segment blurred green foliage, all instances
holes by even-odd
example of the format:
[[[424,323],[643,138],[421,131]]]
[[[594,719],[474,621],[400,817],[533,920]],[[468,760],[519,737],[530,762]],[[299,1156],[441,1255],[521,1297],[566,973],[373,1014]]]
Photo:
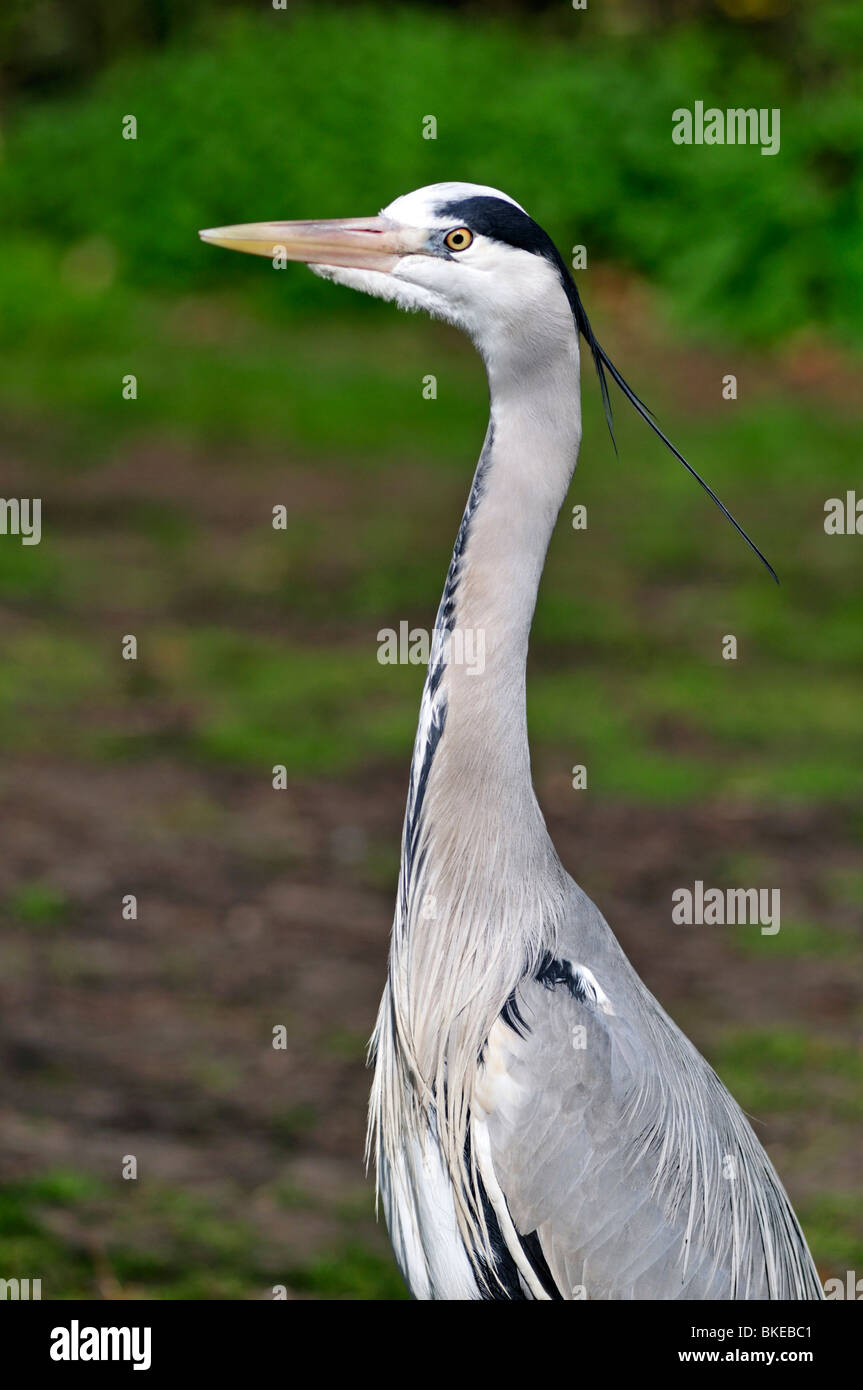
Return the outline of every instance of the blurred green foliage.
[[[124,284],[212,285],[226,276],[221,257],[196,243],[196,228],[240,221],[370,212],[411,187],[453,177],[501,186],[522,201],[564,246],[584,242],[591,259],[614,260],[655,278],[688,324],[742,338],[770,340],[814,324],[858,343],[863,332],[863,139],[857,82],[863,49],[863,11],[836,0],[795,7],[794,47],[757,45],[746,26],[715,28],[699,18],[650,33],[639,28],[611,35],[588,15],[570,13],[568,28],[483,16],[478,24],[431,9],[307,8],[209,17],[193,37],[158,54],[126,58],[101,75],[89,95],[18,110],[11,121],[0,179],[0,216],[5,236],[15,227],[68,246],[90,237],[106,238]],[[755,146],[681,147],[671,142],[671,112],[698,99],[720,107],[777,107],[782,111],[781,152],[765,158]],[[308,276],[298,292],[304,303],[324,304],[327,291]],[[138,118],[138,140],[121,139],[121,118],[129,112]],[[420,138],[425,114],[437,117],[438,139]],[[235,266],[231,275],[254,282],[254,264]]]

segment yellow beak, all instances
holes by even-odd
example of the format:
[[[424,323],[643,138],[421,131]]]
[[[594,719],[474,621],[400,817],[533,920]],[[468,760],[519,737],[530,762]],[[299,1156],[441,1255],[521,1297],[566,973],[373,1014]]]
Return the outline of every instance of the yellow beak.
[[[232,249],[273,259],[279,256],[288,260],[386,272],[392,271],[401,257],[422,252],[426,247],[427,233],[421,229],[403,227],[382,217],[313,221],[265,222],[201,230],[199,236],[206,242]]]

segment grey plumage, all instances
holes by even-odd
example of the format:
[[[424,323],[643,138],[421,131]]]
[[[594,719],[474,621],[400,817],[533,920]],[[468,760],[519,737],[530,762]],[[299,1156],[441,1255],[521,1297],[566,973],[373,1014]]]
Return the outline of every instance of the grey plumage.
[[[445,183],[399,198],[377,219],[216,229],[205,237],[221,244],[308,261],[327,278],[448,320],[472,336],[488,372],[492,416],[441,598],[412,760],[388,978],[371,1049],[375,1064],[368,1142],[397,1259],[413,1296],[423,1299],[819,1299],[822,1295],[814,1265],[783,1188],[747,1121],[720,1081],[641,983],[600,913],[560,865],[532,789],[525,708],[525,668],[531,620],[548,543],[575,466],[580,443],[579,332],[591,345],[605,395],[603,368],[640,405],[596,342],[567,272],[545,233],[507,196],[486,187]],[[485,666],[481,673],[457,661],[452,640],[459,630],[483,634]]]
[[[581,423],[574,416],[577,337],[546,305],[543,347],[508,323],[506,348],[480,340],[489,372],[492,418],[441,601],[412,767],[389,980],[373,1045],[377,1069],[370,1123],[387,1217],[402,1270],[416,1297],[505,1297],[502,1267],[513,1262],[520,1296],[576,1298],[819,1298],[818,1278],[784,1191],[745,1118],[718,1079],[637,978],[602,916],[559,865],[531,788],[524,711],[524,660],[536,586],[550,531],[575,462]],[[465,673],[442,663],[441,633],[482,622],[490,650],[485,701]],[[569,966],[555,986],[536,978],[545,956]],[[541,449],[543,478],[526,467]]]
[[[572,883],[557,947],[562,960],[589,959],[596,983],[607,988],[606,1003],[574,998],[563,984],[549,990],[536,980],[525,980],[516,993],[526,1027],[522,1038],[499,1026],[493,1044],[503,1052],[511,1088],[486,1119],[495,1169],[518,1231],[537,1231],[549,1268],[564,1297],[618,1298],[750,1299],[820,1297],[817,1277],[783,1189],[744,1116],[717,1077],[642,985],[593,903]]]

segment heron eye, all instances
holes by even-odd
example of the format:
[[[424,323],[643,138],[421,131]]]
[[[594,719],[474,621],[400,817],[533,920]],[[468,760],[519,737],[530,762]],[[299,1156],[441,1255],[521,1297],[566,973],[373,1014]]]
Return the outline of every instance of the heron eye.
[[[473,239],[473,235],[469,229],[465,227],[460,227],[450,231],[444,238],[445,243],[452,251],[461,251],[469,247]]]

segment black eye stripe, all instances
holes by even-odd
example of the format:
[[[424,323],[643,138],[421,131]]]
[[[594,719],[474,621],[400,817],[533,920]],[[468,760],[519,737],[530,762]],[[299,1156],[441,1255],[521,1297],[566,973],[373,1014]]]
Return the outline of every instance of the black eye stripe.
[[[434,211],[442,218],[450,219],[457,225],[464,224],[476,234],[483,235],[556,262],[559,258],[557,251],[547,233],[522,210],[500,198],[480,195],[470,198],[452,201],[438,206]]]

